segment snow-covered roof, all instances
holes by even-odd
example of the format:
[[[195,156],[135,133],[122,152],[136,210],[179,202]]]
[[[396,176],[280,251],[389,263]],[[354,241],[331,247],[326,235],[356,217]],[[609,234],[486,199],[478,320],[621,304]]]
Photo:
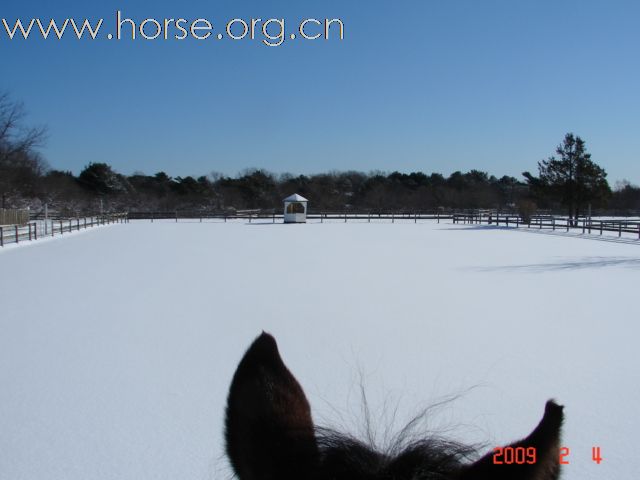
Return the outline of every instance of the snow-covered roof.
[[[308,202],[308,200],[300,195],[296,193],[296,194],[291,195],[283,200],[286,202]]]

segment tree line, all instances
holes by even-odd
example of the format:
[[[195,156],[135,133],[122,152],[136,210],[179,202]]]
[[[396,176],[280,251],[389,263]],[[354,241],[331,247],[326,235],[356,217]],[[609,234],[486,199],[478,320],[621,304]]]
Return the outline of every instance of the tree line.
[[[640,212],[640,188],[624,181],[611,190],[605,170],[592,160],[585,143],[579,136],[567,134],[553,156],[539,163],[537,175],[525,171],[521,180],[511,176],[496,177],[481,170],[457,171],[447,176],[438,173],[364,172],[349,171],[321,173],[312,175],[275,174],[259,169],[247,170],[234,177],[213,173],[203,176],[173,177],[163,171],[150,175],[139,172],[129,175],[119,174],[107,163],[89,163],[77,176],[70,172],[50,168],[37,152],[46,137],[46,129],[26,127],[24,106],[0,94],[0,191],[3,209],[30,206],[36,210],[47,204],[52,209],[71,214],[105,211],[226,211],[250,209],[280,209],[283,198],[295,192],[309,198],[311,210],[334,211],[355,210],[378,211],[410,211],[480,209],[494,209],[518,211],[527,216],[539,209],[566,213],[573,217],[584,214],[590,206],[594,212],[605,210],[619,214],[630,214]]]

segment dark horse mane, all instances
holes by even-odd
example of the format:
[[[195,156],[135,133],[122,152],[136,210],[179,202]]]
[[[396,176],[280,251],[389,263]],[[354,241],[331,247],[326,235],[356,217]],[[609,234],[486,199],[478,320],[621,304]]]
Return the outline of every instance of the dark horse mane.
[[[387,448],[381,451],[370,444],[334,430],[317,427],[312,421],[309,403],[302,388],[281,359],[275,339],[264,332],[252,344],[239,364],[232,381],[227,402],[225,432],[227,453],[232,467],[239,480],[508,480],[558,480],[560,473],[558,450],[564,408],[551,401],[547,402],[543,418],[530,435],[507,446],[516,449],[535,449],[535,462],[496,464],[492,451],[479,458],[475,448],[434,436],[415,437],[404,432]]]
[[[369,443],[340,432],[323,428],[316,428],[316,436],[320,457],[319,478],[343,479],[374,478],[417,478],[425,480],[447,478],[452,470],[460,468],[464,461],[477,456],[476,449],[462,444],[435,437],[431,437],[409,441],[400,438],[386,449],[382,450]]]

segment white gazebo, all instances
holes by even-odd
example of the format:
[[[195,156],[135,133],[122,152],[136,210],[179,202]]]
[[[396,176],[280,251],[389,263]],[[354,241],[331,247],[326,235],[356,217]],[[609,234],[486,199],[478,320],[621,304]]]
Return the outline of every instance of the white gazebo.
[[[308,200],[300,195],[296,193],[284,199],[284,223],[306,223],[307,209]]]

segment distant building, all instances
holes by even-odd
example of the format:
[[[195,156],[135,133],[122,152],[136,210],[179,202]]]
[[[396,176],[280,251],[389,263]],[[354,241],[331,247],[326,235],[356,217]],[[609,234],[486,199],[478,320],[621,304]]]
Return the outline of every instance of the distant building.
[[[308,200],[300,195],[296,193],[284,199],[284,223],[306,223]]]

